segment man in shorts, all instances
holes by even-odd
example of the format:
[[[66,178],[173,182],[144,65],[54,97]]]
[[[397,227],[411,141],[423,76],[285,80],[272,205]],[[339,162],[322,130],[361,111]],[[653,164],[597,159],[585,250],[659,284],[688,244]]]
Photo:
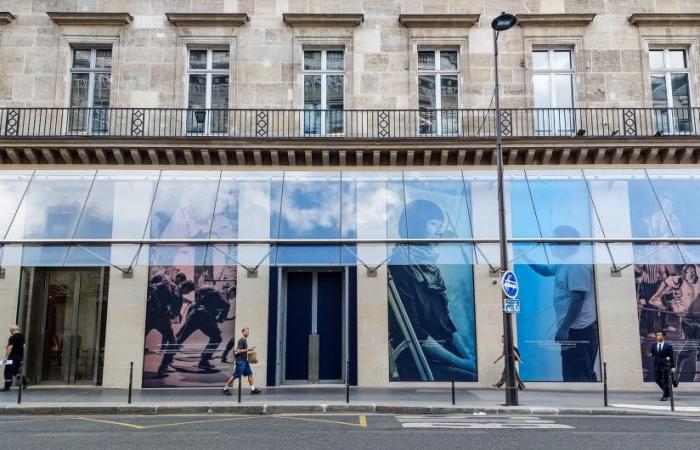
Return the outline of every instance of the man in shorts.
[[[248,353],[254,351],[255,347],[248,348],[247,339],[249,335],[249,327],[242,328],[242,335],[238,342],[234,352],[235,362],[234,372],[225,385],[222,394],[230,396],[229,387],[233,386],[234,380],[246,376],[251,390],[251,395],[256,395],[262,392],[255,387],[253,379],[253,373],[248,360]]]

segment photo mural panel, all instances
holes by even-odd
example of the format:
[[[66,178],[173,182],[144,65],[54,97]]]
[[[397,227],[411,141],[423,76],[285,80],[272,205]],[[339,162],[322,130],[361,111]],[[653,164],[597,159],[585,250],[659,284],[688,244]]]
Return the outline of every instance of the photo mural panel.
[[[235,327],[235,312],[237,280],[237,267],[217,249],[202,247],[152,247],[147,300],[143,380],[143,388],[172,387],[191,387],[222,386],[231,372],[236,334]],[[227,264],[217,264],[217,259],[221,259]]]
[[[514,269],[519,281],[521,308],[515,319],[517,323],[517,343],[523,362],[520,366],[520,376],[525,381],[588,382],[600,381],[599,340],[594,273],[592,262],[592,246],[588,244],[528,244],[514,244]],[[591,236],[591,222],[588,192],[584,180],[549,179],[536,181],[519,180],[508,183],[512,217],[512,232],[514,237],[536,237],[575,238]]]
[[[388,272],[390,368],[390,381],[450,381],[453,373],[450,363],[454,362],[454,373],[456,381],[477,381],[477,368],[473,276],[473,249],[471,245],[455,244],[398,244],[389,246]],[[394,202],[388,201],[387,235],[391,237],[419,239],[461,236],[471,236],[468,186],[460,179],[438,181],[412,180],[408,174],[404,186],[392,183],[386,185],[388,199],[406,197],[397,208]]]
[[[676,366],[681,382],[700,381],[700,267],[692,263],[698,261],[699,248],[695,245],[656,242],[644,245],[634,245],[636,299],[639,321],[640,350],[645,382],[654,382],[653,360],[647,355],[655,340],[655,332],[661,330],[666,331],[666,341],[673,345]],[[657,179],[651,176],[651,179],[629,181],[632,233],[634,237],[655,238],[690,237],[700,237],[700,204],[687,200],[687,192],[700,187],[698,180],[682,179]]]

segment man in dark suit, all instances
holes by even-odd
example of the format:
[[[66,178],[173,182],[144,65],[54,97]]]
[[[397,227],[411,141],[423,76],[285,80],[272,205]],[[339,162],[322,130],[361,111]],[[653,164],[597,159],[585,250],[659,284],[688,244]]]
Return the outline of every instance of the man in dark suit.
[[[655,380],[657,384],[663,391],[660,401],[667,401],[669,396],[669,367],[671,372],[675,372],[675,363],[673,347],[671,344],[665,342],[665,331],[662,330],[655,333],[656,342],[650,348],[648,353],[649,357],[653,359],[654,366]]]

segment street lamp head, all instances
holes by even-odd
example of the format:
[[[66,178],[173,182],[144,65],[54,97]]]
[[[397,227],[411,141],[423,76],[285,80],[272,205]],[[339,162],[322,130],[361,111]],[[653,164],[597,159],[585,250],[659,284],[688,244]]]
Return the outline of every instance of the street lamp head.
[[[497,31],[505,31],[511,28],[516,25],[518,21],[517,17],[511,14],[503,12],[503,13],[494,19],[491,24],[492,28]]]

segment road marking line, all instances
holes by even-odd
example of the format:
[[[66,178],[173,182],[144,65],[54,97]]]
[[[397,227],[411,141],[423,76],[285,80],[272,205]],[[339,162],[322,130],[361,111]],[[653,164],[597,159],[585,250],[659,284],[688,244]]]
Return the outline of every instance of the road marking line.
[[[140,426],[144,429],[150,429],[171,427],[183,425],[187,425],[203,423],[211,423],[232,421],[267,418],[264,416],[247,416],[245,417],[236,417],[221,419],[211,419],[195,421],[184,422],[163,424],[159,424]]]
[[[419,416],[397,416],[397,419],[403,428],[426,429],[541,429],[574,429],[575,427],[568,425],[556,423],[552,420],[544,420],[537,417],[519,417],[515,416],[509,417],[486,416],[442,415],[437,416],[425,415]]]
[[[177,426],[204,423],[210,423],[232,421],[261,418],[265,418],[267,416],[238,416],[222,419],[213,419],[194,421],[148,425],[139,425],[122,422],[82,417],[78,417],[77,419],[85,421],[108,424],[120,426],[138,430],[146,430],[151,429],[173,427]]]
[[[612,404],[613,407],[622,408],[638,409],[657,410],[670,410],[670,406],[668,404],[664,405],[655,405],[633,404]],[[700,412],[700,407],[680,406],[675,406],[675,411],[692,412]]]
[[[295,420],[314,422],[336,424],[350,426],[355,427],[359,427],[366,428],[367,426],[366,420],[365,416],[359,416],[359,420],[358,423],[352,423],[348,422],[336,421],[325,419],[315,419],[298,417],[290,416],[271,416],[274,417]]]
[[[78,417],[77,420],[80,420],[90,422],[98,423],[115,425],[130,428],[140,430],[144,428],[142,426],[121,422],[98,419],[82,417]]]

